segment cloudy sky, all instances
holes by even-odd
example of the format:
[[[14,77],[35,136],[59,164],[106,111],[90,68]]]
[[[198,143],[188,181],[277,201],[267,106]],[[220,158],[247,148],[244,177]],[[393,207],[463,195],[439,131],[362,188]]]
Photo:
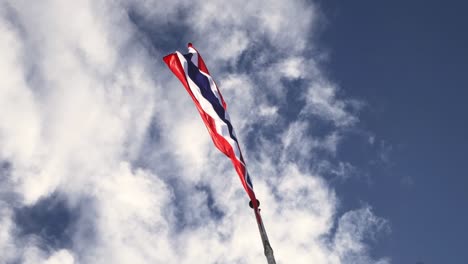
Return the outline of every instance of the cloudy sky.
[[[379,263],[468,263],[468,253],[464,250],[468,229],[468,187],[466,154],[468,127],[466,115],[468,38],[464,31],[466,6],[432,1],[285,1],[173,1],[163,0],[119,1],[0,0],[0,264],[41,263],[53,264],[94,263],[266,263],[254,216],[231,162],[215,149],[190,97],[162,61],[163,56],[176,50],[185,52],[187,42],[193,42],[203,56],[224,97],[243,150],[270,239],[278,263]]]

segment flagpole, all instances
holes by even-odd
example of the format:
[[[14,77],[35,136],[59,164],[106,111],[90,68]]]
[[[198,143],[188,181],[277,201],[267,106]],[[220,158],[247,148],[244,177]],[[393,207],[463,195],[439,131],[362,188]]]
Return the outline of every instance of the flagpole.
[[[256,208],[253,208],[253,206],[250,207],[252,207],[254,211],[262,242],[264,249],[264,253],[268,264],[276,264],[275,258],[274,257],[273,250],[269,242],[269,241],[263,222],[260,214],[260,210],[258,207],[259,203],[257,199],[257,204]],[[252,205],[253,204],[251,203],[248,205]]]

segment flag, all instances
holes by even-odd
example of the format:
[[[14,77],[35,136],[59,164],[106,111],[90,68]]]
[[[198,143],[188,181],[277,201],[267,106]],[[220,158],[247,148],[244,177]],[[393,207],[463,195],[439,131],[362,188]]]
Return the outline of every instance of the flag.
[[[255,196],[252,183],[243,158],[241,150],[227,111],[227,106],[216,84],[210,74],[201,56],[191,43],[188,43],[188,54],[183,54],[177,51],[164,57],[164,61],[170,69],[182,83],[193,100],[198,111],[207,128],[215,146],[223,153],[230,158],[246,192],[251,200],[251,207],[257,210],[258,206],[258,201]]]
[[[182,54],[177,51],[164,57],[163,60],[182,83],[193,100],[198,111],[207,128],[210,135],[216,147],[223,153],[230,158],[246,192],[251,200],[249,204],[254,210],[256,219],[264,249],[264,253],[269,264],[276,264],[275,260],[262,219],[260,214],[259,203],[255,196],[251,180],[242,155],[237,138],[230,120],[227,110],[227,106],[216,84],[210,74],[202,58],[196,49],[189,42],[187,54]]]

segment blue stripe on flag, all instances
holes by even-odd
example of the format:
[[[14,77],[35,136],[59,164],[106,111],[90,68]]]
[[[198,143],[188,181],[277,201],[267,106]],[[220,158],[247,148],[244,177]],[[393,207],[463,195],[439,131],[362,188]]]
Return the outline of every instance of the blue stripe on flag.
[[[213,107],[218,116],[227,124],[229,131],[230,136],[237,142],[237,138],[233,134],[233,128],[230,122],[225,117],[225,110],[218,99],[213,92],[210,87],[209,81],[207,77],[201,73],[197,66],[195,66],[191,60],[192,54],[190,53],[184,55],[188,63],[188,74],[194,83],[199,87],[203,97],[209,101]]]
[[[253,187],[253,185],[251,181],[249,173],[247,172],[247,168],[246,170],[246,180],[248,184],[252,189]]]

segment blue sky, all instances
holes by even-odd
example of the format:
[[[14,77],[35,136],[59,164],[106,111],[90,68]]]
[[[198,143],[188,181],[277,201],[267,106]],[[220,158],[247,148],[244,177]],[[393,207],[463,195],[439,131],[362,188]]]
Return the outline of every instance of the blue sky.
[[[395,263],[460,263],[468,261],[468,256],[464,249],[464,239],[468,234],[464,224],[468,222],[467,204],[463,201],[468,200],[465,153],[467,146],[468,123],[466,118],[467,106],[464,100],[467,96],[468,80],[465,73],[468,65],[468,38],[463,29],[468,22],[462,11],[468,6],[460,1],[445,3],[441,1],[380,2],[370,1],[347,2],[342,1],[321,1],[329,22],[322,36],[321,43],[330,53],[331,58],[327,68],[330,76],[344,87],[347,95],[364,99],[367,104],[361,116],[361,126],[376,134],[376,139],[384,142],[388,151],[389,164],[385,166],[375,166],[368,163],[368,154],[357,161],[372,174],[370,184],[345,183],[338,189],[348,206],[364,201],[370,201],[378,214],[390,220],[393,233],[384,239],[375,252],[391,255]],[[353,155],[356,149],[350,149],[342,155]]]
[[[465,5],[459,3],[445,4],[434,1],[391,2],[351,1],[205,1],[193,6],[191,1],[92,1],[66,2],[49,0],[39,4],[22,1],[0,1],[0,125],[0,263],[194,263],[261,263],[265,261],[253,214],[247,205],[248,199],[229,160],[215,149],[189,96],[161,60],[163,56],[176,50],[186,51],[186,42],[193,42],[205,60],[226,101],[262,208],[262,213],[278,263],[382,264],[393,263],[456,263],[468,261],[468,256],[463,250],[467,219],[466,164],[463,153],[467,145],[466,97],[467,37],[463,33]]]

